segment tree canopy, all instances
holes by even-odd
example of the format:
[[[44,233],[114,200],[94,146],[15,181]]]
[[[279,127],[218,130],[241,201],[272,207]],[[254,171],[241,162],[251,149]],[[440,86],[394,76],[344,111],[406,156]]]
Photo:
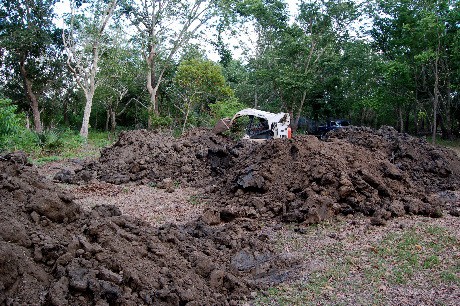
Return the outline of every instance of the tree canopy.
[[[283,0],[152,0],[137,2],[121,0],[103,1],[97,0],[73,2],[74,12],[60,17],[55,13],[56,0],[5,1],[0,2],[0,98],[9,99],[8,109],[30,114],[37,132],[57,126],[80,127],[83,136],[89,128],[111,130],[142,127],[180,129],[201,125],[210,125],[213,117],[222,110],[232,110],[236,107],[253,107],[274,112],[289,112],[293,118],[292,127],[301,130],[308,127],[304,123],[340,118],[351,120],[352,124],[370,126],[391,125],[404,132],[450,138],[458,136],[460,131],[460,3],[453,0],[371,0],[367,2],[348,0],[301,0],[295,8]]]

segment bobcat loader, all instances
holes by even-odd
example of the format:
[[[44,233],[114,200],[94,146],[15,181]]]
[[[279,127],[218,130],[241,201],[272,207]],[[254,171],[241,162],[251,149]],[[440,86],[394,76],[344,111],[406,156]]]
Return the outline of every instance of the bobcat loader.
[[[236,119],[245,116],[249,116],[249,122],[245,129],[245,134],[242,139],[263,140],[275,138],[291,138],[290,117],[288,113],[279,113],[275,114],[255,109],[248,108],[240,111],[233,116],[233,118],[225,118],[220,120],[213,129],[214,134],[219,134],[229,130],[234,123]]]

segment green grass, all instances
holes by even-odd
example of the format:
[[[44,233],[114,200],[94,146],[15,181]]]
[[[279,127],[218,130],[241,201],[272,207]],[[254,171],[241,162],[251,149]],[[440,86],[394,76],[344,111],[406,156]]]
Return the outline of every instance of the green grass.
[[[451,253],[452,248],[458,247],[460,243],[455,237],[451,236],[447,230],[441,227],[433,226],[420,226],[397,234],[393,233],[389,234],[380,242],[375,247],[377,251],[371,260],[374,265],[383,265],[384,272],[388,276],[386,280],[391,283],[400,284],[408,284],[415,274],[430,278],[434,281],[438,278],[439,274],[444,272],[450,268],[441,264],[441,259],[447,254]],[[444,264],[449,262],[444,260]]]
[[[101,148],[111,145],[114,141],[114,136],[106,132],[90,132],[86,143],[77,132],[71,131],[66,131],[57,135],[58,136],[53,135],[53,139],[56,144],[52,146],[48,146],[44,145],[27,152],[30,156],[33,163],[40,165],[49,162],[72,158],[98,157],[100,153]]]
[[[197,206],[202,206],[207,204],[207,202],[208,196],[204,194],[195,194],[197,195],[192,195],[188,198],[188,202],[192,205]]]
[[[448,140],[440,139],[442,138],[438,137],[436,139],[436,144],[440,146],[450,148],[460,156],[460,139]],[[431,139],[433,139],[431,137],[427,137],[427,141],[430,143],[432,143]]]
[[[460,259],[456,257],[456,250],[460,249],[460,241],[444,227],[419,223],[411,227],[388,233],[373,243],[365,242],[354,244],[350,249],[350,244],[356,241],[356,236],[348,236],[345,240],[337,241],[330,240],[319,248],[307,251],[304,246],[309,244],[309,240],[319,236],[324,238],[331,232],[346,230],[345,225],[310,226],[305,235],[299,235],[295,233],[279,233],[274,242],[275,247],[280,251],[288,249],[300,253],[304,252],[306,263],[313,259],[322,263],[318,269],[311,271],[300,279],[288,284],[281,284],[259,293],[254,300],[254,305],[386,305],[391,300],[391,296],[386,295],[388,287],[416,287],[420,286],[419,282],[433,286],[445,286],[460,285]]]

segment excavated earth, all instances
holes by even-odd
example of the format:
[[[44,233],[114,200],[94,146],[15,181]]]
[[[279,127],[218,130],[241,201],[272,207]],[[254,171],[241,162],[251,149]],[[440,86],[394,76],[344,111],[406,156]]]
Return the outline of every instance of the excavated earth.
[[[300,135],[290,140],[274,140],[263,143],[245,142],[236,143],[203,129],[195,130],[178,139],[143,130],[123,133],[115,145],[102,151],[100,159],[85,166],[74,174],[69,171],[59,173],[56,178],[69,182],[87,182],[94,179],[116,184],[136,183],[149,184],[172,190],[174,185],[204,187],[210,204],[203,217],[205,222],[213,225],[243,217],[260,220],[276,218],[282,221],[309,224],[332,218],[338,214],[353,214],[358,212],[371,216],[374,223],[384,223],[387,219],[408,214],[417,214],[435,217],[441,216],[443,210],[456,213],[457,207],[450,207],[451,201],[444,201],[451,191],[456,191],[460,185],[460,161],[453,151],[428,144],[425,140],[399,133],[391,127],[384,127],[376,131],[369,128],[351,127],[330,133],[328,141],[320,141],[315,136]]]
[[[13,305],[39,304],[44,305],[143,305],[224,305],[233,304],[256,289],[285,280],[296,265],[295,260],[272,252],[265,242],[266,237],[253,234],[253,225],[245,220],[229,224],[211,227],[199,220],[180,226],[170,223],[157,228],[124,215],[115,206],[96,206],[90,211],[84,211],[75,203],[72,195],[61,191],[50,182],[42,179],[27,161],[27,157],[22,152],[2,156],[0,163],[0,191],[2,202],[0,209],[0,304]]]
[[[267,242],[267,236],[258,231],[262,223],[269,221],[275,223],[288,222],[303,226],[344,215],[362,214],[368,216],[373,225],[384,225],[388,219],[411,213],[440,218],[443,214],[459,215],[460,160],[454,153],[386,127],[379,130],[351,127],[330,134],[326,142],[312,136],[299,135],[290,140],[274,140],[261,143],[235,142],[204,129],[194,130],[178,139],[163,134],[141,130],[122,133],[114,146],[102,150],[100,159],[85,164],[75,170],[63,170],[56,174],[55,181],[83,185],[96,181],[127,186],[140,184],[162,188],[173,193],[177,186],[202,188],[206,196],[206,209],[198,218],[184,224],[168,223],[157,227],[121,213],[116,206],[98,205],[89,210],[78,205],[73,194],[41,176],[23,153],[11,153],[0,158],[0,304],[15,305],[30,304],[71,305],[233,305],[262,288],[294,278],[299,261],[291,256],[275,252]]]

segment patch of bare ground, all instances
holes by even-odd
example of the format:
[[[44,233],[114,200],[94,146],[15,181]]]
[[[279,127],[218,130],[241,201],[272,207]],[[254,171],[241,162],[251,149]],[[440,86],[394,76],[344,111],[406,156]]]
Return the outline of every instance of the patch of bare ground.
[[[344,217],[334,222],[324,222],[320,224],[303,227],[288,225],[277,227],[268,226],[264,229],[272,242],[278,249],[303,258],[303,268],[299,270],[301,277],[297,280],[259,292],[253,301],[245,305],[457,305],[460,298],[460,228],[458,218],[446,214],[444,217],[435,219],[421,216],[408,216],[389,220],[386,226],[372,226],[368,218],[357,216],[350,218]]]
[[[457,154],[457,156],[459,156],[460,158],[460,148],[458,147],[451,147],[449,148]]]
[[[130,216],[148,223],[154,226],[159,226],[166,223],[184,224],[190,221],[197,219],[202,213],[205,206],[203,196],[200,189],[192,188],[182,188],[179,186],[169,191],[152,186],[141,185],[125,186],[115,185],[102,182],[94,182],[91,184],[74,188],[74,194],[76,197],[76,203],[80,204],[83,209],[89,210],[98,205],[113,205],[119,208],[122,214]]]
[[[130,216],[148,223],[154,226],[158,226],[165,223],[170,223],[183,224],[196,219],[201,215],[205,207],[206,198],[203,194],[203,190],[199,188],[185,187],[180,186],[179,182],[171,182],[170,188],[158,188],[156,184],[142,185],[117,185],[96,180],[92,180],[91,182],[85,185],[80,185],[58,184],[61,188],[70,192],[75,196],[75,202],[88,211],[98,205],[113,205],[119,208],[122,214]],[[79,159],[67,159],[63,160],[50,162],[37,167],[40,174],[48,180],[52,180],[55,176],[57,172],[64,170],[72,172],[81,168],[83,163],[92,161],[89,159],[81,160]]]

